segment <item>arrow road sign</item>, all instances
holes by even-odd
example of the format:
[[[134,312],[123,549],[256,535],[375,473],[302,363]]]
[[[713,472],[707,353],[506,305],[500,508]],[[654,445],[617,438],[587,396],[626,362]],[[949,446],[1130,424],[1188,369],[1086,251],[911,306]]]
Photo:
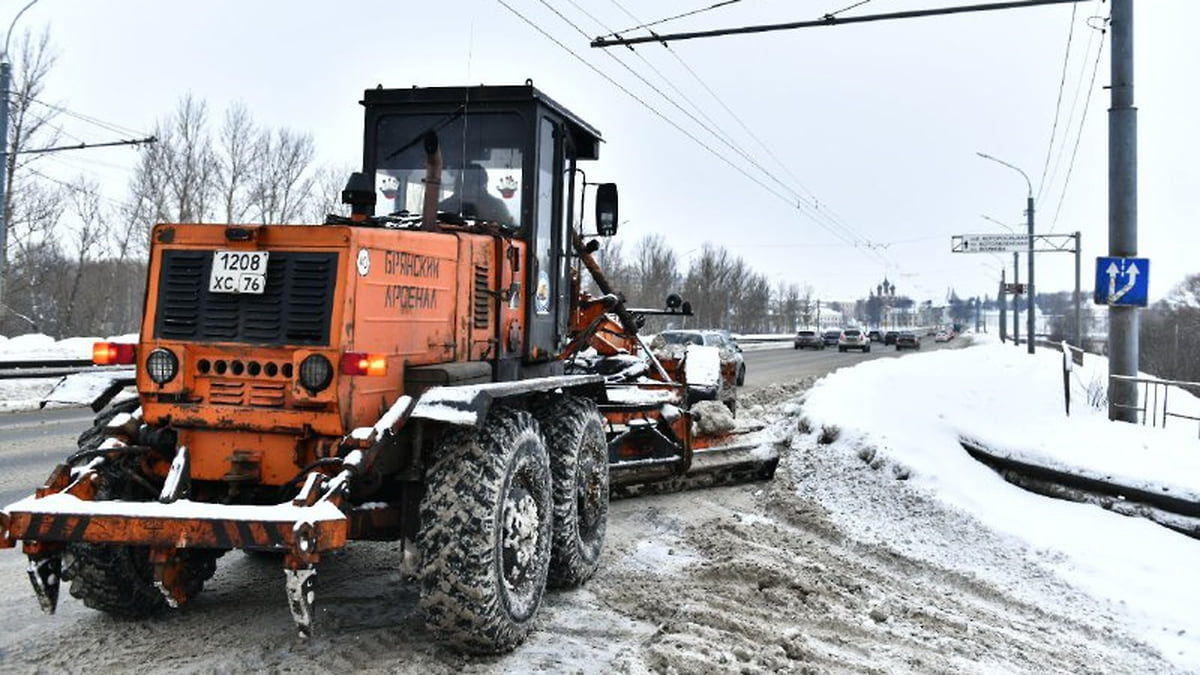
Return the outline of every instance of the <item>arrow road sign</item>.
[[[1098,257],[1096,261],[1094,300],[1096,304],[1115,306],[1132,306],[1143,307],[1147,306],[1148,294],[1149,260],[1141,258]]]

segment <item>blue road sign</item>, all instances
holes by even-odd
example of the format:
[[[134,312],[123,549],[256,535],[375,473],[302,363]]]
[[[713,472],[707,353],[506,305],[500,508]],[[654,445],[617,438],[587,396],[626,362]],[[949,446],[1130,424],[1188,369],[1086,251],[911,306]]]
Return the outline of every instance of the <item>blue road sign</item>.
[[[1146,307],[1148,297],[1149,260],[1143,258],[1099,257],[1096,260],[1094,300],[1096,304],[1115,306],[1131,306]]]

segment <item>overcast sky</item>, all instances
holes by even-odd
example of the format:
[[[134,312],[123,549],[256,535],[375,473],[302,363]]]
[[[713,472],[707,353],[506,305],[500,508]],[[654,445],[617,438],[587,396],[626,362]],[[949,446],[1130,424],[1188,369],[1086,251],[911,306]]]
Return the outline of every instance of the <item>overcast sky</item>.
[[[518,83],[528,80],[602,131],[606,144],[587,178],[618,182],[626,250],[648,233],[661,233],[686,260],[706,241],[724,246],[773,280],[812,286],[819,298],[861,298],[887,275],[900,293],[941,303],[951,286],[961,295],[995,295],[1001,265],[1011,266],[1011,255],[950,253],[952,234],[1004,232],[981,214],[1022,229],[1027,184],[1018,172],[975,155],[985,152],[1021,168],[1033,183],[1039,233],[1083,232],[1083,288],[1090,295],[1095,256],[1107,254],[1107,121],[1110,43],[1100,31],[1110,6],[1097,0],[1035,8],[706,39],[606,50],[589,48],[590,37],[712,5],[712,0],[668,0],[647,4],[608,0],[449,0],[441,2],[199,2],[38,0],[17,22],[13,36],[48,28],[57,59],[45,92],[49,103],[147,136],[188,92],[206,102],[217,120],[230,103],[242,100],[261,124],[313,133],[323,163],[354,168],[361,160],[362,92],[365,88]],[[1198,0],[1136,2],[1135,100],[1139,110],[1139,255],[1152,259],[1150,296],[1157,300],[1186,275],[1200,270],[1195,191],[1199,184],[1196,71],[1200,46],[1189,34],[1200,22]],[[744,0],[656,27],[662,33],[814,19],[854,4],[851,0]],[[44,165],[66,181],[84,171],[102,180],[119,200],[137,151],[124,148],[57,153]],[[1037,278],[1041,291],[1073,288],[1073,256],[1057,252],[1038,257]],[[873,0],[839,15],[843,17],[972,3],[942,0]],[[72,117],[61,117],[66,140],[113,141],[114,133]],[[7,27],[24,1],[0,7],[0,28]]]

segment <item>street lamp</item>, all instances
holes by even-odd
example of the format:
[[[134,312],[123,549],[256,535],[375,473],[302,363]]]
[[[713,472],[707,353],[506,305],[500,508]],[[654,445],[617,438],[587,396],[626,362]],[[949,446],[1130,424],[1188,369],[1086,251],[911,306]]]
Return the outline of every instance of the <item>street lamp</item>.
[[[8,57],[11,34],[17,20],[38,0],[30,0],[15,16],[9,26],[4,43],[3,51],[0,55],[0,317],[4,306],[4,284],[7,268],[8,195],[7,191],[10,156],[8,144],[8,128],[11,70]]]
[[[1035,349],[1034,344],[1035,325],[1034,306],[1034,201],[1031,182],[1026,173],[1014,165],[982,152],[975,153],[982,158],[993,161],[1016,171],[1021,174],[1027,184],[1027,206],[1026,213],[1027,217],[1028,237],[1027,334],[1028,353],[1033,354]]]
[[[1013,331],[1014,345],[1020,347],[1020,296],[1014,292],[1013,297]],[[1013,263],[1014,271],[1012,280],[1014,285],[1019,284],[1019,251],[1013,251]],[[980,214],[981,218],[1002,226],[1011,233],[1017,234],[1009,225],[997,219],[984,214]]]

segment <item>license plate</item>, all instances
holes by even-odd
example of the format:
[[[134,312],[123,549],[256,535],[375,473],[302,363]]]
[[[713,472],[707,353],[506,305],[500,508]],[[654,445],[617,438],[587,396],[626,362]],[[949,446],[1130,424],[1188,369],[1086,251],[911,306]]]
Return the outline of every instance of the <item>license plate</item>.
[[[262,294],[265,288],[268,257],[269,253],[265,251],[214,251],[209,286],[209,292]]]

